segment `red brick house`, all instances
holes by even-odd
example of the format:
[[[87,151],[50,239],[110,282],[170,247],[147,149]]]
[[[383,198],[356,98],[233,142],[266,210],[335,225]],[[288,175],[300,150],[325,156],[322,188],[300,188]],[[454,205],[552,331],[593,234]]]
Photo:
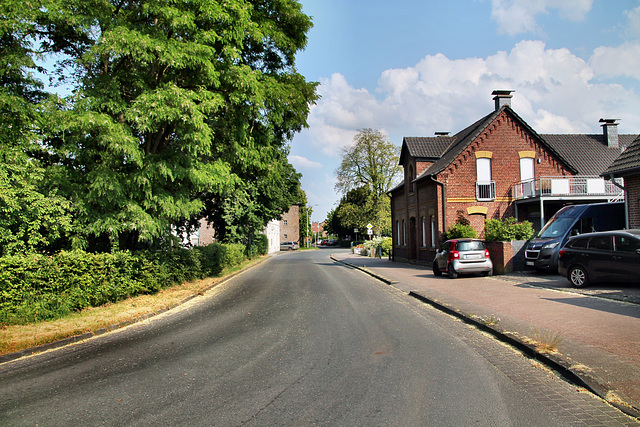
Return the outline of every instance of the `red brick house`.
[[[283,213],[280,219],[280,242],[289,241],[293,241],[301,245],[300,237],[300,233],[299,216],[300,205],[293,204],[287,212]]]
[[[463,215],[477,231],[479,236],[483,236],[485,219],[515,217],[519,220],[529,220],[538,228],[554,213],[566,204],[609,201],[624,196],[622,190],[609,181],[605,181],[600,175],[620,154],[621,150],[636,138],[631,135],[618,135],[616,120],[604,120],[602,135],[540,135],[515,113],[510,104],[512,91],[494,91],[495,110],[451,137],[448,132],[438,132],[435,137],[404,137],[399,164],[404,167],[404,182],[390,191],[393,228],[394,259],[430,263],[441,242],[441,234],[457,221],[458,215]]]
[[[640,136],[620,155],[602,175],[608,179],[623,178],[624,180],[625,199],[627,211],[627,216],[626,220],[627,228],[640,229]]]

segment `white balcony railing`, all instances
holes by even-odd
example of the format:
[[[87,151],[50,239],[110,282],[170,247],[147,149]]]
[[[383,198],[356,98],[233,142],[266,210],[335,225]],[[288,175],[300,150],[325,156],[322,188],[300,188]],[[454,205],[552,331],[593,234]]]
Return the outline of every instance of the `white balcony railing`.
[[[542,177],[538,179],[518,182],[513,187],[513,197],[516,199],[523,199],[533,197],[562,197],[567,196],[571,197],[600,196],[624,200],[624,191],[611,181],[598,176],[562,176],[560,177]],[[614,179],[621,185],[623,185],[623,179]]]
[[[495,181],[488,181],[484,182],[479,180],[476,184],[476,199],[479,201],[493,201],[495,198],[496,190],[495,185]]]

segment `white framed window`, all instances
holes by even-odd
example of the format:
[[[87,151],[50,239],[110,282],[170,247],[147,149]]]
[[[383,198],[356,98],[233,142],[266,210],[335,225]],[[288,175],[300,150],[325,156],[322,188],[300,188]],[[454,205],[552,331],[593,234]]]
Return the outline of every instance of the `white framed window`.
[[[520,178],[522,185],[522,190],[523,196],[528,197],[532,197],[535,193],[535,184],[534,180],[535,176],[535,158],[525,157],[520,159]]]
[[[426,224],[426,218],[424,217],[423,216],[421,220],[422,224],[422,246],[425,247],[427,246]]]
[[[288,221],[286,219],[284,220],[283,221],[283,225],[286,225],[284,226],[288,225]]]
[[[476,159],[477,180],[476,185],[476,198],[480,201],[489,201],[495,199],[495,182],[492,181],[491,158],[482,157]]]
[[[396,244],[399,245],[401,244],[401,236],[400,231],[401,233],[400,226],[400,221],[398,220],[396,220]]]
[[[430,247],[435,247],[435,237],[436,231],[435,216],[433,215],[430,216],[431,232],[430,243]]]
[[[406,245],[406,226],[404,218],[402,221],[402,245]]]
[[[534,168],[535,162],[533,158],[520,158],[520,180],[523,181],[533,180],[535,176],[535,172]]]

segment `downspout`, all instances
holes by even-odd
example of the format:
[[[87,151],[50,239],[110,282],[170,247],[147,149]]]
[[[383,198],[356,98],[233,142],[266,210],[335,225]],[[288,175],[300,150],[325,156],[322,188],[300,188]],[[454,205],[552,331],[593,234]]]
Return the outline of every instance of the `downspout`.
[[[625,195],[625,228],[629,230],[629,215],[628,196],[626,187],[623,186],[619,184],[614,180],[614,175],[609,173],[608,178],[616,187],[617,187],[623,190]]]
[[[434,179],[433,175],[429,175],[430,179],[436,184],[440,186],[442,190],[442,226],[443,226],[441,231],[446,232],[446,206],[445,187],[444,183],[441,182]]]

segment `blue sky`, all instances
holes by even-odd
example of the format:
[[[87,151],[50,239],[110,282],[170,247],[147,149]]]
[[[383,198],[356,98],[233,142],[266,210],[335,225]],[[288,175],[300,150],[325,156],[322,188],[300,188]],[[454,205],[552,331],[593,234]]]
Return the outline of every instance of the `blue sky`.
[[[297,68],[308,80],[320,82],[318,90],[322,97],[312,109],[308,120],[310,127],[294,137],[291,143],[290,161],[303,176],[302,183],[310,205],[314,205],[313,221],[324,220],[328,211],[337,206],[341,196],[334,191],[335,171],[340,162],[339,149],[351,144],[359,128],[379,129],[400,147],[403,136],[433,136],[436,131],[457,132],[493,110],[492,91],[496,89],[515,89],[511,107],[539,133],[600,133],[599,118],[620,118],[619,133],[640,134],[640,0],[394,0],[302,0],[303,11],[313,18],[314,28],[309,32],[307,49],[297,56]]]

